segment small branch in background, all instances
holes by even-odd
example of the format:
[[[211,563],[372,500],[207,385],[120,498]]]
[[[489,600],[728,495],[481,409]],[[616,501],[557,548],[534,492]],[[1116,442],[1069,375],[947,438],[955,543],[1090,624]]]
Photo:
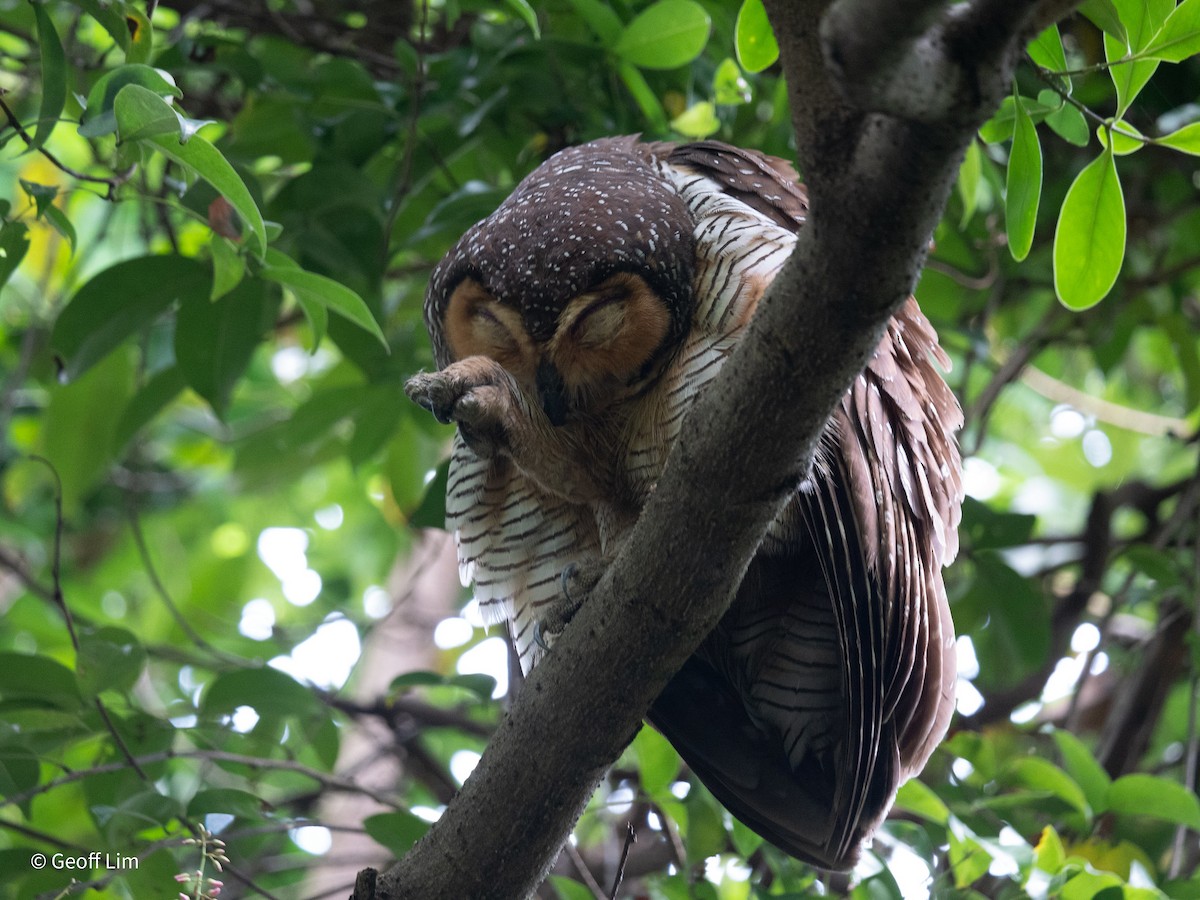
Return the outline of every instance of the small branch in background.
[[[302,775],[332,790],[362,794],[391,809],[399,810],[403,807],[397,800],[342,777],[321,771],[290,759],[270,759],[212,749],[199,750],[167,750],[136,757],[137,765],[142,766],[178,759],[185,759],[242,765],[252,769],[287,771]],[[124,771],[130,767],[129,762],[113,762],[76,770],[71,770],[56,778],[12,796],[0,798],[0,809],[10,806],[18,806],[59,787],[86,779],[93,776]]]
[[[7,548],[0,546],[0,568],[9,572],[31,593],[43,600],[50,602],[56,602],[53,588],[38,582],[28,570],[23,561],[14,553]]]
[[[37,150],[43,157],[62,172],[80,181],[107,185],[108,189],[103,199],[114,200],[116,190],[132,176],[136,168],[132,166],[127,170],[109,177],[91,176],[78,171],[63,163],[47,149],[42,147]],[[33,144],[33,139],[4,100],[0,97],[0,108],[4,113],[9,124],[29,147]],[[0,88],[0,95],[5,92]]]
[[[1025,337],[1011,354],[1004,358],[999,368],[966,411],[964,433],[969,429],[973,438],[969,448],[963,440],[963,452],[966,457],[978,452],[994,405],[1005,388],[1018,379],[1030,361],[1057,336],[1064,315],[1058,306],[1051,308]]]
[[[1184,765],[1184,786],[1194,793],[1200,790],[1200,728],[1198,724],[1198,707],[1200,703],[1200,671],[1197,666],[1194,652],[1190,658],[1189,697],[1187,731]],[[1169,873],[1170,878],[1179,878],[1195,866],[1197,853],[1195,840],[1189,842],[1188,837],[1191,832],[1185,825],[1179,825],[1175,837]],[[1193,521],[1196,532],[1193,538],[1192,592],[1193,608],[1192,612],[1193,640],[1200,647],[1200,508]]]
[[[250,661],[228,653],[212,645],[196,631],[174,602],[160,577],[150,554],[140,522],[140,517],[134,501],[131,496],[126,504],[128,523],[145,572],[155,592],[176,623],[191,642],[198,648],[224,663],[240,666],[252,665]]]
[[[1134,770],[1145,752],[1162,712],[1166,698],[1177,674],[1185,659],[1187,634],[1192,630],[1193,614],[1177,600],[1168,600],[1160,609],[1156,631],[1139,655],[1139,665],[1133,674],[1122,679],[1112,712],[1107,719],[1094,755],[1111,777],[1116,778]]]
[[[623,880],[631,846],[636,842],[636,831],[632,823],[626,823],[626,835],[610,895],[610,900],[616,900],[620,886]]]
[[[580,880],[589,890],[596,900],[608,900],[608,896],[596,880],[577,847],[569,842],[564,845],[563,851],[570,860]]]
[[[1021,381],[1036,392],[1052,402],[1066,404],[1102,423],[1126,430],[1157,437],[1185,437],[1188,433],[1191,425],[1184,419],[1151,413],[1117,404],[1080,390],[1047,374],[1033,366],[1027,366],[1019,377]]]

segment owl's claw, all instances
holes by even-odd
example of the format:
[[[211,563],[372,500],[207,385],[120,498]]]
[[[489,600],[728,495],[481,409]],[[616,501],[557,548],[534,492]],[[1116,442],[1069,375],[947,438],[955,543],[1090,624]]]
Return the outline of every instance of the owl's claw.
[[[430,411],[441,424],[456,423],[464,440],[480,456],[492,456],[504,442],[508,425],[514,415],[510,377],[495,361],[482,357],[473,357],[452,364],[440,372],[416,374],[405,385],[405,392],[415,403]]]
[[[570,562],[560,574],[560,596],[534,624],[533,642],[544,651],[549,652],[551,648],[550,641],[561,632],[574,617],[607,568],[607,562],[601,558],[582,563]]]
[[[540,620],[534,622],[533,639],[534,643],[543,651],[547,653],[551,652],[551,648],[544,635],[542,622]]]

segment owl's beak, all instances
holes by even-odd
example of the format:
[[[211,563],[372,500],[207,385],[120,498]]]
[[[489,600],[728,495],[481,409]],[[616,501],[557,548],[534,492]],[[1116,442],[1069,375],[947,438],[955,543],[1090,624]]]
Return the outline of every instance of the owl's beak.
[[[555,426],[561,426],[566,421],[567,405],[566,388],[560,372],[548,361],[543,359],[539,364],[536,374],[536,389],[544,411],[551,424]]]

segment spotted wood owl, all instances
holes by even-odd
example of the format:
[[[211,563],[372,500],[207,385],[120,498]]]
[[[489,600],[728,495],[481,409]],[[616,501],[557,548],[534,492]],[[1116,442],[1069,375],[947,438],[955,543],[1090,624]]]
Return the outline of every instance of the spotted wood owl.
[[[442,420],[457,422],[447,490],[447,526],[456,537],[461,574],[491,621],[506,621],[526,672],[546,650],[540,631],[554,632],[570,609],[572,577],[614,555],[655,485],[689,406],[721,368],[806,222],[807,196],[788,162],[713,141],[675,145],[621,136],[561,151],[526,178],[496,212],[470,229],[433,271],[424,308],[439,371],[413,377],[407,392]],[[949,365],[926,318],[909,298],[825,428],[815,466],[769,529],[725,617],[655,702],[647,717],[731,813],[785,851],[821,867],[847,868],[889,809],[900,782],[920,770],[946,730],[952,710],[955,673],[952,625],[940,568],[955,555],[961,499],[960,460],[953,435],[963,416],[934,364]]]

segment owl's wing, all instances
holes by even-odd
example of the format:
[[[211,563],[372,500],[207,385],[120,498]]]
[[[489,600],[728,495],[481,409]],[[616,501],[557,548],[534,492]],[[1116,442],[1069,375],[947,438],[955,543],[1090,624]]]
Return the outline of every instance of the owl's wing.
[[[528,673],[542,651],[534,639],[534,626],[540,610],[559,600],[561,572],[573,562],[580,563],[599,555],[599,542],[594,518],[588,510],[540,490],[505,457],[485,459],[477,455],[456,434],[449,467],[446,501],[446,528],[455,535],[462,584],[472,587],[486,623],[508,622],[523,671]]]
[[[826,432],[814,477],[771,530],[724,622],[656,703],[649,718],[669,737],[695,771],[733,813],[787,851],[823,866],[843,868],[853,863],[861,841],[886,814],[899,783],[922,766],[945,731],[953,706],[953,633],[940,568],[953,557],[961,494],[953,432],[962,422],[957,403],[930,360],[948,364],[927,321],[910,298],[891,324],[873,359],[847,395]],[[669,161],[716,183],[724,193],[793,232],[803,226],[807,199],[788,163],[712,141],[678,147]],[[771,280],[778,269],[753,273]]]

